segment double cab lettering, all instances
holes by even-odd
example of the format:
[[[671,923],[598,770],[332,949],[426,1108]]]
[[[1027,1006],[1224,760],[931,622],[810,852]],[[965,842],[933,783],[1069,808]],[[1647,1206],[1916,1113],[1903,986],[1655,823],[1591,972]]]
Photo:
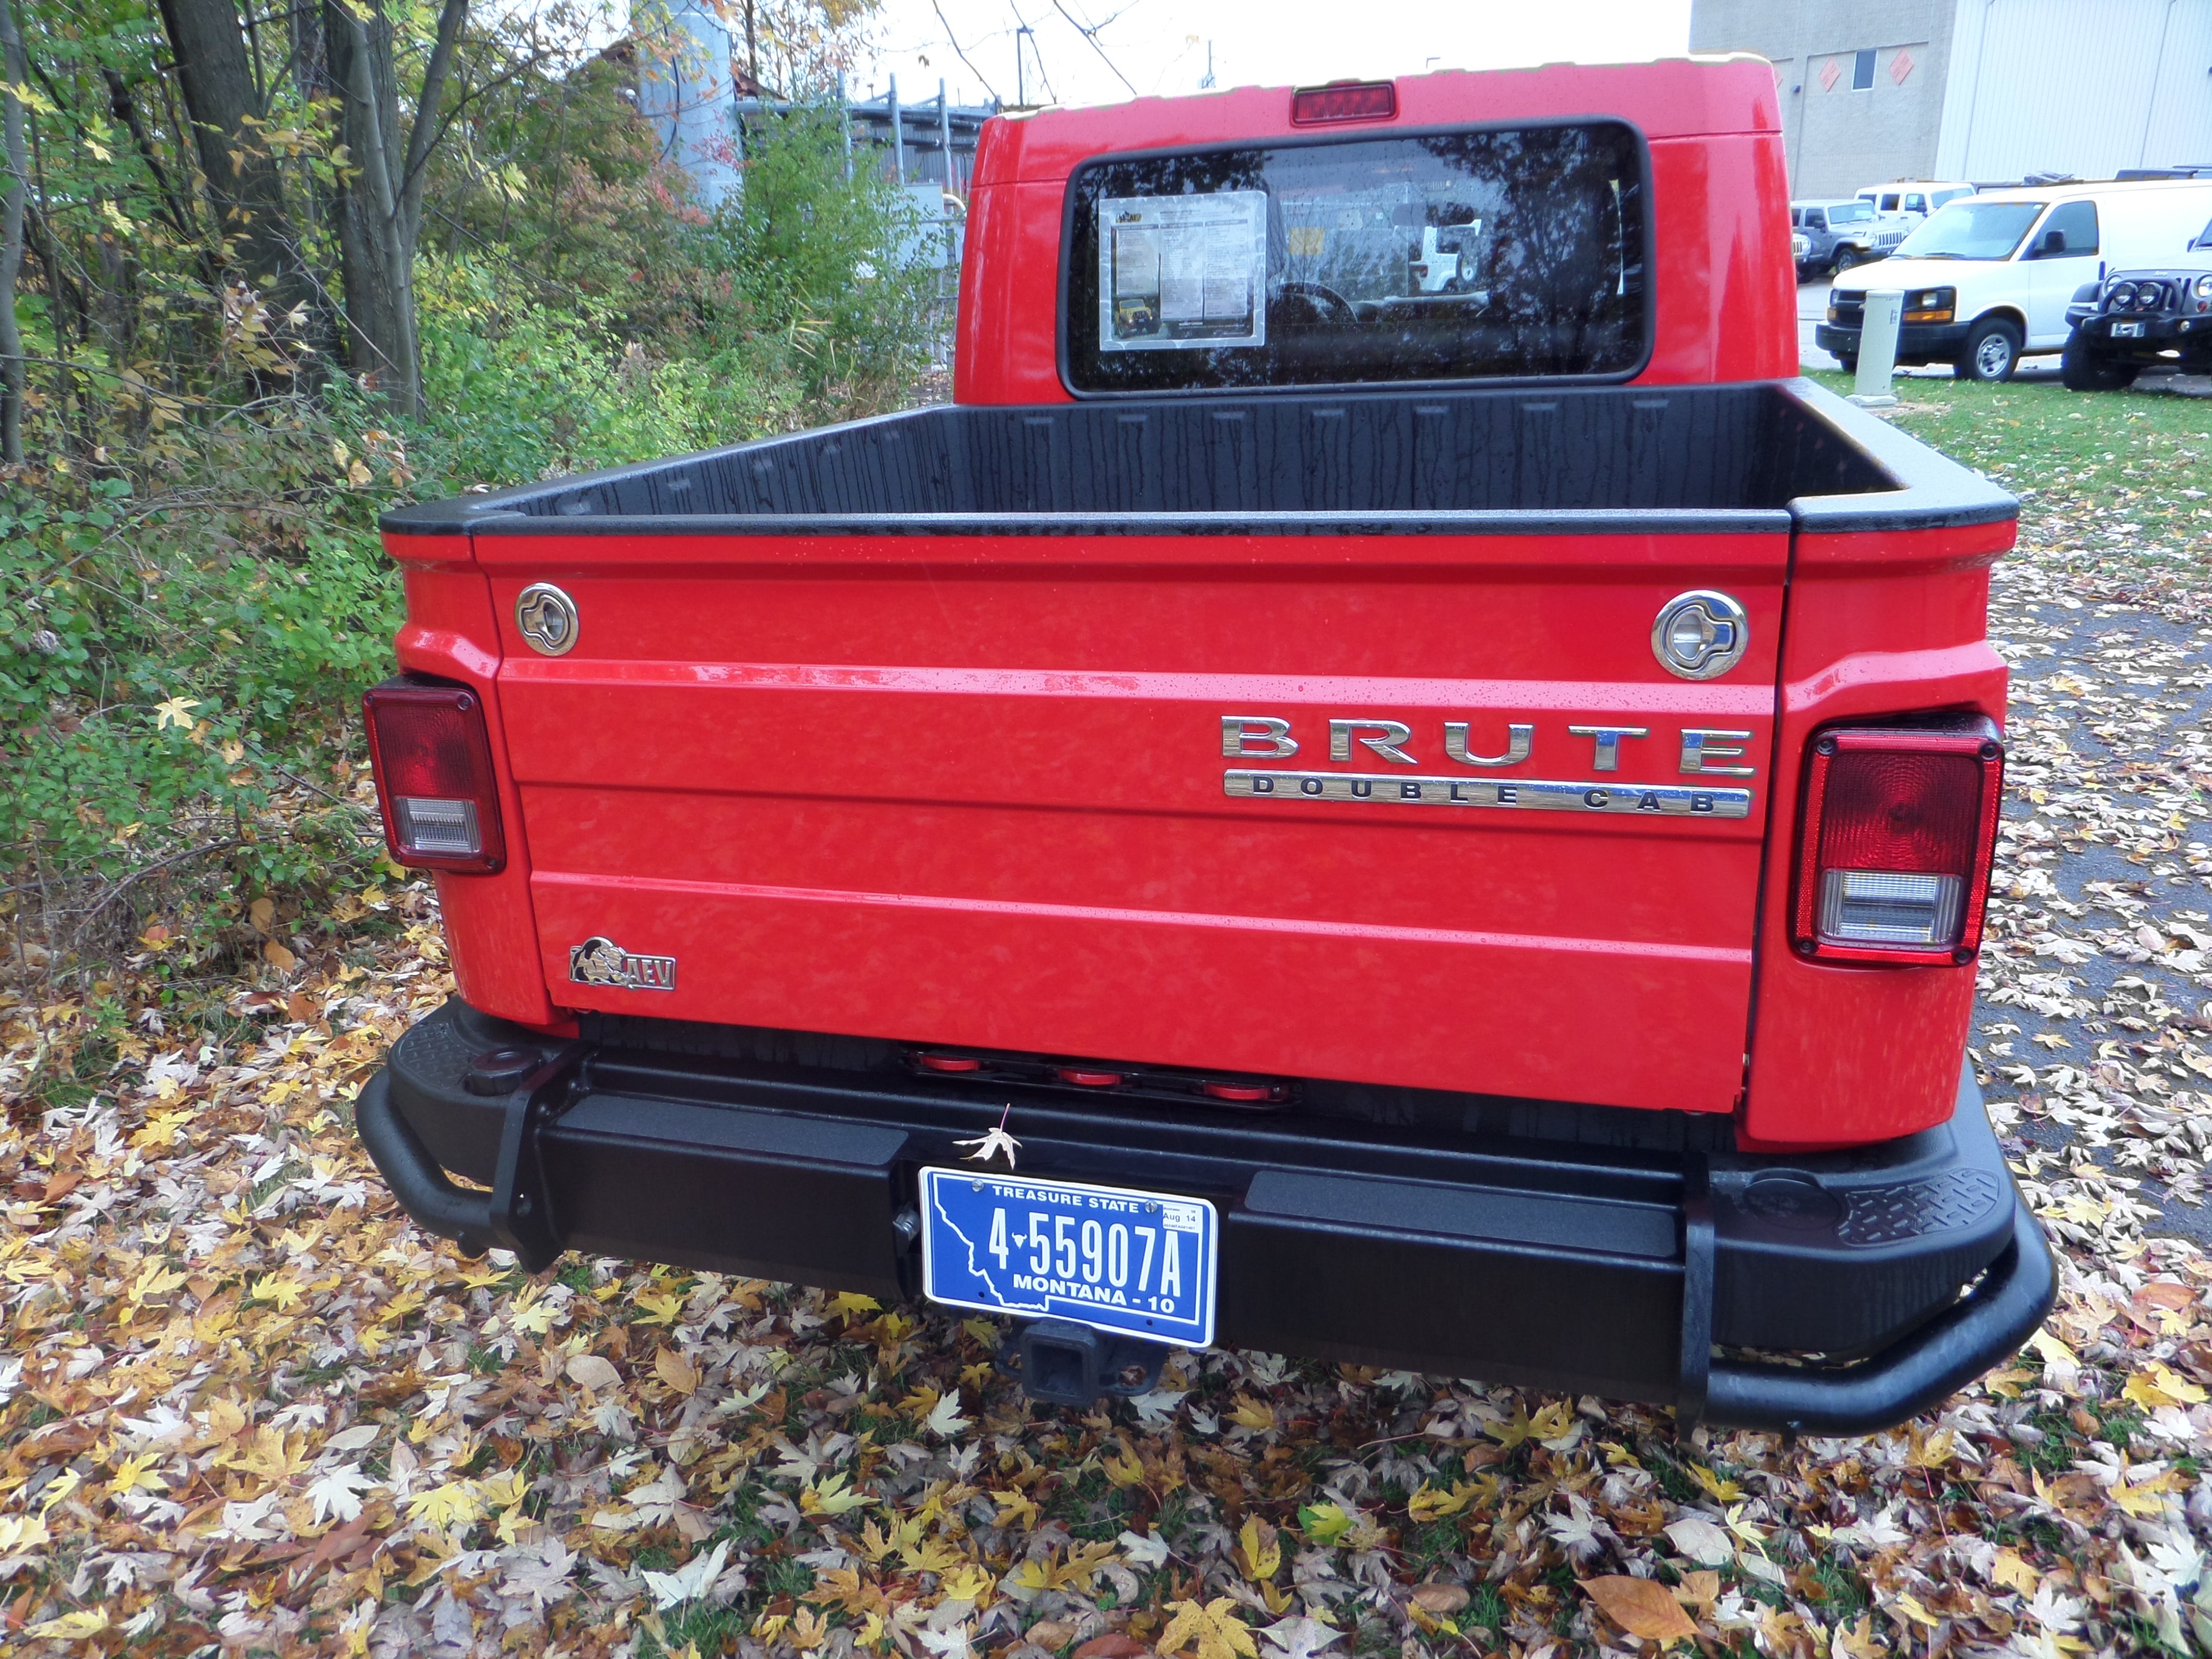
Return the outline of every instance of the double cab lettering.
[[[1414,737],[1411,727],[1401,720],[1333,716],[1328,721],[1328,757],[1334,761],[1374,758],[1409,768],[1421,764],[1407,746]],[[1755,733],[1745,729],[1684,727],[1677,731],[1679,772],[1686,775],[1752,777],[1756,768],[1741,762]],[[1229,714],[1221,717],[1223,757],[1289,759],[1302,750],[1289,720],[1273,716]],[[1500,769],[1523,763],[1532,757],[1536,730],[1534,722],[1507,721],[1503,750],[1490,756],[1474,751],[1471,721],[1444,721],[1442,729],[1443,751],[1451,761],[1476,769]],[[1589,770],[1618,771],[1623,743],[1650,738],[1651,730],[1644,726],[1573,725],[1565,726],[1565,736],[1590,742]]]
[[[1231,768],[1224,773],[1224,793],[1232,799],[1374,802],[1463,807],[1741,819],[1749,816],[1751,791],[1740,787],[1424,774]],[[1411,726],[1395,720],[1339,717],[1328,720],[1328,757],[1334,761],[1377,759],[1395,767],[1419,768]],[[1681,774],[1700,777],[1751,777],[1756,769],[1741,762],[1754,734],[1747,729],[1679,728],[1676,753]],[[1291,759],[1302,748],[1288,719],[1233,714],[1221,717],[1222,753],[1225,758]],[[1449,762],[1485,771],[1521,765],[1534,753],[1535,723],[1508,720],[1502,750],[1486,755],[1474,746],[1472,721],[1444,721],[1442,746]],[[1618,772],[1623,744],[1650,738],[1646,726],[1569,725],[1565,737],[1589,742],[1588,769],[1595,773]]]

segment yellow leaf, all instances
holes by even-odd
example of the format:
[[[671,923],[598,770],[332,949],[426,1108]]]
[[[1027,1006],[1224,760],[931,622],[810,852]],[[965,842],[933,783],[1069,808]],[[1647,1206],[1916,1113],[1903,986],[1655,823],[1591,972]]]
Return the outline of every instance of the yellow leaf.
[[[1954,1436],[1953,1431],[1944,1428],[1923,1437],[1916,1425],[1910,1432],[1911,1448],[1905,1461],[1906,1467],[1930,1470],[1939,1468],[1950,1461],[1954,1454]]]
[[[1667,1588],[1653,1580],[1612,1575],[1580,1582],[1583,1588],[1610,1619],[1633,1637],[1665,1644],[1696,1637],[1698,1629]]]
[[[2148,1371],[2131,1374],[2123,1391],[2125,1398],[2148,1410],[2163,1407],[2204,1403],[2208,1395],[2203,1388],[2182,1377],[2161,1362],[2153,1361]]]
[[[249,1300],[274,1302],[281,1310],[288,1310],[303,1294],[305,1286],[289,1276],[266,1275],[254,1282],[251,1287]]]
[[[2153,1479],[2139,1483],[2130,1483],[2124,1480],[2115,1482],[2108,1492],[2109,1498],[2137,1519],[2149,1519],[2162,1514],[2166,1505],[2166,1494],[2179,1490],[2182,1484],[2176,1473],[2170,1470]]]
[[[2039,1329],[2029,1340],[2028,1346],[2041,1355],[2045,1364],[2079,1364],[2078,1357],[2065,1342],[2049,1331]]]
[[[999,1508],[994,1524],[1002,1528],[1015,1525],[1025,1529],[1035,1526],[1041,1518],[1040,1508],[1024,1493],[1016,1490],[988,1493]]]
[[[44,1520],[37,1516],[0,1516],[0,1554],[11,1554],[49,1543],[52,1537]]]
[[[134,1304],[142,1304],[152,1297],[164,1296],[184,1284],[187,1277],[184,1273],[168,1270],[165,1263],[158,1260],[146,1264],[127,1293],[129,1301]]]
[[[1932,1628],[1940,1623],[1940,1620],[1910,1594],[1899,1594],[1893,1606],[1907,1618],[1918,1624]]]
[[[700,1373],[687,1359],[671,1348],[662,1347],[656,1352],[653,1368],[657,1376],[677,1393],[688,1396],[696,1391],[700,1380]]]
[[[828,1312],[833,1316],[839,1316],[849,1319],[860,1315],[878,1312],[881,1305],[875,1298],[863,1294],[848,1291],[836,1293],[828,1304]]]
[[[1186,1644],[1195,1642],[1196,1659],[1256,1659],[1256,1649],[1253,1637],[1237,1615],[1234,1600],[1225,1596],[1201,1605],[1196,1599],[1170,1603],[1173,1617],[1157,1643],[1157,1651],[1164,1656],[1179,1652]]]
[[[40,1513],[50,1511],[58,1504],[67,1499],[82,1483],[82,1476],[75,1469],[64,1468],[62,1473],[48,1483],[40,1498]]]
[[[178,696],[156,704],[157,731],[167,728],[173,725],[187,732],[192,730],[196,723],[189,712],[202,705],[198,701]]]
[[[465,1480],[448,1483],[416,1495],[409,1500],[409,1516],[441,1529],[448,1531],[477,1520],[484,1512],[474,1483]]]
[[[1998,1551],[1990,1575],[1992,1582],[2001,1587],[2012,1589],[2025,1595],[2033,1596],[2039,1580],[2039,1574],[2015,1552],[2008,1548]]]
[[[1272,1579],[1280,1567],[1282,1554],[1274,1528],[1255,1516],[1247,1516],[1239,1534],[1244,1575],[1256,1583]]]
[[[1731,1504],[1741,1498],[1744,1495],[1741,1487],[1733,1480],[1722,1477],[1701,1465],[1690,1463],[1690,1472],[1701,1487],[1723,1504]]]
[[[1334,1545],[1352,1528],[1355,1518],[1336,1503],[1328,1502],[1301,1508],[1299,1511],[1299,1528],[1311,1542],[1324,1546]]]
[[[71,1641],[85,1641],[109,1629],[109,1618],[103,1607],[76,1611],[27,1626],[26,1633],[38,1638]]]
[[[116,1472],[106,1488],[110,1495],[119,1498],[142,1487],[149,1491],[166,1491],[166,1480],[151,1471],[152,1466],[160,1461],[157,1454],[149,1453],[128,1457],[116,1466]]]
[[[635,1305],[646,1310],[639,1323],[673,1325],[680,1316],[685,1298],[673,1292],[641,1292],[635,1298]]]
[[[803,1513],[840,1516],[873,1503],[874,1499],[848,1489],[848,1476],[840,1474],[801,1491],[799,1506]]]
[[[1463,1483],[1457,1485],[1448,1493],[1432,1487],[1425,1480],[1407,1502],[1408,1513],[1415,1521],[1426,1522],[1449,1516],[1463,1510],[1470,1499],[1478,1495],[1479,1487]]]
[[[1117,1487],[1127,1488],[1139,1485],[1143,1478],[1142,1464],[1134,1453],[1125,1448],[1119,1456],[1110,1454],[1102,1457],[1101,1467],[1111,1483]]]
[[[941,1577],[941,1586],[946,1597],[953,1601],[972,1602],[981,1606],[993,1582],[992,1574],[986,1569],[971,1562]]]
[[[1277,1420],[1275,1412],[1271,1406],[1249,1395],[1240,1394],[1232,1410],[1229,1413],[1231,1420],[1249,1429],[1263,1431],[1275,1428]]]
[[[1541,1442],[1557,1439],[1565,1436],[1573,1425],[1573,1406],[1571,1401],[1558,1400],[1540,1410],[1529,1421],[1529,1437]]]
[[[962,1328],[979,1343],[989,1349],[996,1349],[1000,1340],[1000,1333],[998,1328],[989,1321],[978,1318],[971,1318],[962,1321]]]

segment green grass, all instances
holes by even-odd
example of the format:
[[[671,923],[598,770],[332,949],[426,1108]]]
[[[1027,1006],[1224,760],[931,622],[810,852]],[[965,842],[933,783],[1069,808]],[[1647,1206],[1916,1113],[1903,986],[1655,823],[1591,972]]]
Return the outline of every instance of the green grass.
[[[2105,551],[2126,544],[2160,546],[2196,556],[2212,530],[2212,400],[2164,392],[2076,393],[2052,381],[1987,385],[1943,379],[1901,378],[1892,383],[1899,404],[1891,416],[1901,428],[2023,496],[2023,529],[2042,531],[2065,546],[2064,532],[2089,531]],[[1839,393],[1851,389],[1847,376],[1826,372],[1811,377]]]

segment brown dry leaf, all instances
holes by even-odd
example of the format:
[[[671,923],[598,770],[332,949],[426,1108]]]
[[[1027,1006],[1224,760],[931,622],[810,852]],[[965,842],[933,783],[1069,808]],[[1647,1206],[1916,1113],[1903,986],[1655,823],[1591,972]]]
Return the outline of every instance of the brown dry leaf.
[[[264,939],[261,952],[265,960],[280,972],[289,974],[295,970],[298,965],[297,957],[288,947],[272,938]]]
[[[1698,1629],[1668,1589],[1656,1581],[1623,1576],[1607,1576],[1581,1581],[1583,1589],[1613,1622],[1634,1637],[1663,1644],[1695,1638]]]
[[[1077,1649],[1071,1659],[1143,1659],[1152,1653],[1152,1650],[1144,1643],[1121,1632],[1109,1632],[1090,1639]]]
[[[1462,1611],[1468,1605],[1471,1599],[1469,1591],[1462,1585],[1442,1583],[1425,1583],[1415,1587],[1409,1599],[1425,1611],[1439,1617],[1449,1617]]]
[[[1024,1634],[1027,1640],[1048,1651],[1056,1653],[1073,1639],[1075,1629],[1072,1625],[1054,1620],[1042,1620],[1030,1626]]]
[[[256,931],[265,936],[270,933],[274,916],[274,903],[270,898],[264,896],[254,899],[249,908],[249,921]]]
[[[689,1360],[672,1348],[663,1347],[657,1351],[654,1360],[654,1370],[659,1378],[679,1394],[687,1396],[696,1392],[700,1382],[700,1372]]]
[[[1679,1584],[1672,1590],[1676,1599],[1692,1607],[1709,1607],[1718,1601],[1722,1587],[1718,1571],[1707,1569],[1684,1573]]]

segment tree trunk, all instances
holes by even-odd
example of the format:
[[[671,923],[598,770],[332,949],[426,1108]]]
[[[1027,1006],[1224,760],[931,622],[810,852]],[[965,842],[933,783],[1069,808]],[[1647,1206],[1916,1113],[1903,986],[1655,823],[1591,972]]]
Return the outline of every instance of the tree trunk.
[[[222,263],[252,286],[279,314],[315,303],[319,288],[306,265],[286,208],[283,181],[276,157],[252,133],[248,123],[266,115],[234,0],[161,0],[161,11],[197,146],[204,185],[222,241]]]
[[[467,0],[444,0],[411,125],[403,136],[391,24],[379,0],[358,14],[343,0],[330,0],[324,9],[325,42],[332,79],[343,100],[342,134],[354,167],[345,178],[336,204],[342,252],[349,363],[403,415],[419,417],[423,411],[416,301],[412,280],[428,158],[436,139],[446,80],[467,9]]]
[[[16,285],[23,257],[25,201],[28,176],[23,106],[14,88],[23,84],[27,75],[25,53],[10,0],[0,0],[0,76],[7,83],[0,90],[0,125],[4,125],[4,191],[0,193],[0,461],[19,465],[24,459],[21,429],[26,368],[15,310]]]

